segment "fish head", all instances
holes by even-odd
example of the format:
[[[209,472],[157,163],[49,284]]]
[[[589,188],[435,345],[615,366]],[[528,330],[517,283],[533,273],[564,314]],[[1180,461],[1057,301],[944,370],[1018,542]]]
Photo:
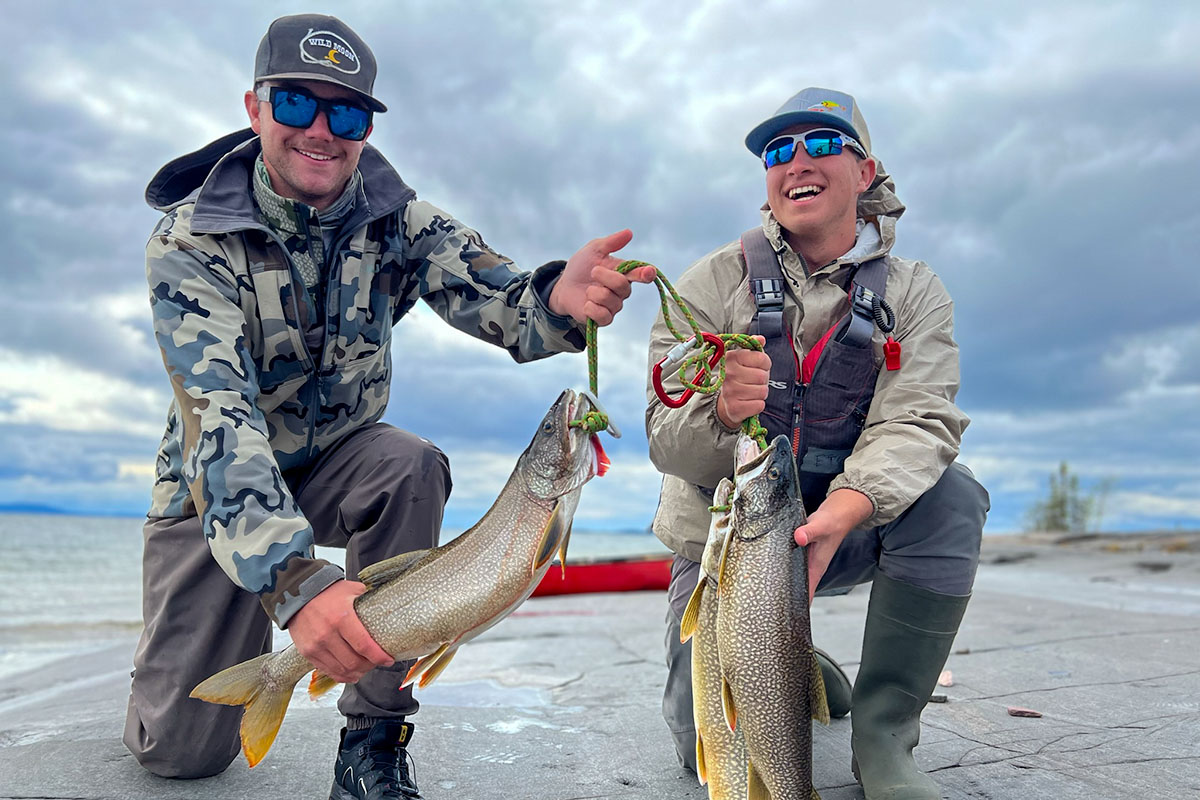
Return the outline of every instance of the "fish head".
[[[796,465],[789,438],[780,435],[763,451],[751,437],[743,433],[739,437],[736,449],[734,480],[735,491],[732,499],[734,524],[737,536],[742,539],[757,538],[773,528],[770,524],[761,524],[784,514],[795,513],[801,505]]]
[[[596,435],[588,432],[584,427],[570,425],[593,409],[591,403],[584,394],[568,389],[563,391],[544,417],[531,442],[519,459],[517,470],[531,493],[542,499],[558,498],[580,487],[595,475],[604,473],[609,462]]]
[[[713,512],[708,537],[701,560],[701,571],[713,580],[717,578],[721,555],[731,523],[730,510],[725,509]],[[713,495],[713,507],[729,506],[734,490],[734,483],[728,478],[722,478]]]

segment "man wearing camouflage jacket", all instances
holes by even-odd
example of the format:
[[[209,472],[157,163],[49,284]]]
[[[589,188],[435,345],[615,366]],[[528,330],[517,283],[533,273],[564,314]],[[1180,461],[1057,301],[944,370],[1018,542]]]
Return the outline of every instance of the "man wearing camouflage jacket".
[[[872,149],[867,127],[853,96],[811,87],[794,96],[747,135],[746,146],[766,167],[766,195],[761,226],[700,259],[676,284],[703,331],[747,334],[774,312],[783,358],[743,348],[728,352],[726,380],[716,395],[696,396],[683,408],[667,408],[649,388],[646,423],[652,461],[664,475],[653,531],[674,553],[666,641],[668,676],[662,707],[682,764],[696,768],[689,646],[679,643],[679,621],[696,582],[710,522],[713,487],[733,470],[734,445],[742,422],[756,414],[773,437],[785,433],[795,446],[808,521],[794,533],[798,544],[808,546],[809,590],[836,591],[872,581],[861,663],[853,688],[836,663],[818,651],[833,715],[851,714],[853,769],[869,800],[936,800],[941,793],[913,761],[922,712],[950,650],[973,585],[988,495],[956,457],[967,418],[954,403],[960,379],[951,298],[929,266],[891,254],[897,220],[904,210]],[[882,324],[850,300],[869,282],[893,315]],[[657,364],[676,343],[660,315],[651,333],[650,365]],[[770,263],[771,281],[751,277],[750,261]],[[682,389],[675,377],[665,387],[673,396]]]
[[[147,201],[165,213],[147,245],[147,268],[155,332],[174,393],[145,531],[143,632],[137,652],[124,742],[148,770],[168,777],[200,777],[222,772],[238,752],[241,710],[188,699],[192,687],[221,669],[271,650],[271,621],[288,630],[301,653],[322,672],[348,684],[338,704],[346,718],[331,799],[419,797],[406,760],[416,703],[410,689],[398,690],[409,664],[392,662],[353,614],[353,600],[365,587],[313,553],[314,544],[345,547],[349,573],[398,553],[435,546],[450,482],[447,459],[431,442],[379,422],[389,398],[391,327],[421,299],[455,328],[506,349],[519,362],[583,349],[586,319],[608,324],[630,292],[630,281],[653,281],[652,267],[618,275],[612,253],[631,239],[628,230],[592,241],[570,258],[526,273],[487,247],[477,233],[415,195],[377,150],[366,144],[373,114],[387,110],[371,93],[376,69],[370,48],[346,25],[332,16],[299,15],[274,20],[257,51],[254,88],[244,96],[251,126],[165,166],[147,188]]]

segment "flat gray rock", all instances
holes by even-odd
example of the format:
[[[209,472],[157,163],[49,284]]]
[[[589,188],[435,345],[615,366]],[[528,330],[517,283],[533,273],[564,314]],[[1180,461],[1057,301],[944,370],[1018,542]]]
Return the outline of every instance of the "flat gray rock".
[[[937,690],[947,701],[927,708],[917,760],[939,780],[945,797],[1080,800],[1200,797],[1200,535],[1060,539],[1050,536],[992,537],[986,543],[976,591],[948,664],[954,684]],[[417,694],[422,703],[412,747],[418,783],[429,800],[493,800],[497,798],[707,798],[707,792],[677,762],[661,715],[664,593],[632,593],[531,599],[503,623],[464,647],[439,681]],[[298,691],[270,754],[252,771],[240,759],[219,777],[195,781],[162,780],[143,771],[120,744],[133,640],[7,678],[0,690],[0,798],[88,798],[154,800],[269,798],[327,798],[340,719],[330,697],[314,703]],[[846,595],[819,599],[812,614],[817,642],[855,675],[869,586]],[[863,798],[849,771],[849,718],[815,731],[815,775],[824,800]],[[1040,711],[1040,718],[1010,716],[1010,706]]]

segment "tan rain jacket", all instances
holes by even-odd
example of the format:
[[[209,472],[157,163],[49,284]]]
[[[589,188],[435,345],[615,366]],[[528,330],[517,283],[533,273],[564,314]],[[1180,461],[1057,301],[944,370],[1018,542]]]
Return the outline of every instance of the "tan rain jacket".
[[[786,287],[784,317],[800,360],[847,311],[851,264],[889,253],[886,299],[896,313],[895,339],[902,345],[902,367],[895,372],[883,369],[883,335],[877,328],[874,339],[875,359],[880,371],[864,430],[830,489],[850,488],[865,494],[875,507],[864,528],[889,523],[936,482],[957,454],[962,434],[970,420],[954,404],[959,382],[958,348],[953,338],[953,304],[943,284],[925,263],[891,256],[896,220],[904,210],[881,164],[875,183],[858,201],[859,222],[877,229],[860,234],[855,250],[807,275],[799,256],[784,241],[779,224],[764,206],[762,226],[781,261]],[[662,406],[648,382],[646,424],[651,460],[664,475],[653,531],[671,550],[689,559],[700,562],[709,526],[712,490],[723,476],[731,475],[737,431],[727,428],[716,416],[716,395],[697,394],[680,410]],[[755,309],[739,241],[735,240],[698,260],[675,285],[703,331],[719,333],[748,332]],[[649,368],[658,363],[676,342],[659,313],[651,334]],[[676,377],[664,375],[664,385],[673,397],[683,390]],[[688,325],[673,314],[675,327],[687,336]]]

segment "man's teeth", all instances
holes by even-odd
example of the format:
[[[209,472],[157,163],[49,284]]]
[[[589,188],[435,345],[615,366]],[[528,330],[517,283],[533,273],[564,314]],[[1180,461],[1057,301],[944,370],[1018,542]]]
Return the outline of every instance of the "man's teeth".
[[[325,161],[332,160],[332,156],[303,150],[299,150],[300,153],[308,157],[316,160]]]
[[[810,185],[797,187],[789,190],[788,195],[789,199],[797,200],[798,199],[805,199],[809,197],[814,197],[822,191],[819,187]]]

